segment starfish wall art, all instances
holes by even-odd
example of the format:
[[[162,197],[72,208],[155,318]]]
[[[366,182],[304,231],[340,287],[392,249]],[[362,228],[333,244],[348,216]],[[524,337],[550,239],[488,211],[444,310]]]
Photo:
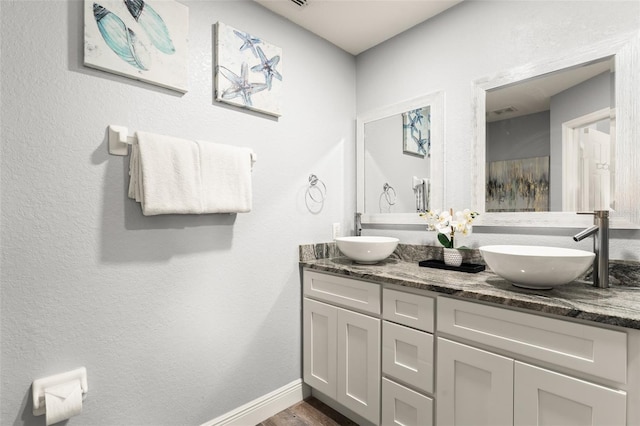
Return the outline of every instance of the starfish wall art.
[[[403,153],[421,157],[430,156],[430,152],[431,142],[430,137],[431,123],[430,106],[425,107],[409,111],[403,113]]]
[[[219,22],[216,25],[215,54],[216,61],[215,72],[215,100],[276,116],[281,116],[282,62],[282,50],[259,38]]]

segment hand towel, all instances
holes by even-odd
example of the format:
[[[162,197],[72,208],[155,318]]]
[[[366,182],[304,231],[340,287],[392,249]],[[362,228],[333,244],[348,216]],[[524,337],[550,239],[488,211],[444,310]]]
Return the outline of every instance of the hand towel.
[[[139,151],[137,143],[134,143],[131,148],[129,171],[130,180],[129,183],[128,197],[135,200],[137,202],[141,202],[141,193],[139,165]]]
[[[234,146],[204,141],[195,141],[199,148],[200,156],[202,191],[202,205],[203,213],[221,213],[250,212],[252,207],[252,190],[251,173],[253,164],[255,160],[255,154],[248,148]]]
[[[137,150],[132,151],[132,161],[130,191],[136,200],[141,202],[143,214],[147,216],[163,214],[197,214],[202,212],[200,158],[198,145],[193,141],[162,135],[158,135],[145,132],[136,132]]]

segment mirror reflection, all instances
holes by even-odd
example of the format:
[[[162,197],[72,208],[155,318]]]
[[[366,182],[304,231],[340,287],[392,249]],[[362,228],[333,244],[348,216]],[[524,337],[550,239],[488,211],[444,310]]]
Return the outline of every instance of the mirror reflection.
[[[356,121],[356,168],[357,176],[356,205],[357,211],[362,213],[362,223],[395,224],[421,224],[424,220],[415,213],[425,211],[431,206],[443,206],[444,190],[444,92],[438,91],[378,108],[359,115]]]
[[[614,61],[612,56],[603,59],[486,91],[486,125],[485,212],[593,211],[615,208],[615,84]]]
[[[429,106],[424,106],[388,116],[364,123],[364,168],[365,209],[366,213],[401,213],[422,212],[428,210],[430,189],[431,129],[431,115]]]

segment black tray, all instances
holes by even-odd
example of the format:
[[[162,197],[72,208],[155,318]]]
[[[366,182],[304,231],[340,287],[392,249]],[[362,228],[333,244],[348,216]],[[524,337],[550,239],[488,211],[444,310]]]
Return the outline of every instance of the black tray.
[[[458,271],[470,273],[477,273],[485,270],[485,265],[479,264],[463,263],[459,266],[453,266],[447,265],[441,260],[430,259],[428,260],[424,260],[419,262],[419,266],[423,267],[427,267],[441,269]]]

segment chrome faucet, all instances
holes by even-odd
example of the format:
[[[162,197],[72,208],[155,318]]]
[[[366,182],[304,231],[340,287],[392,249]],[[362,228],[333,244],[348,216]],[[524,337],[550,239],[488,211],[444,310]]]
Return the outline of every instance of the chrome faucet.
[[[354,224],[354,228],[355,236],[361,236],[362,232],[362,226],[361,219],[362,213],[356,211],[355,215]]]
[[[589,214],[594,215],[594,225],[580,232],[573,237],[576,242],[593,235],[595,259],[593,265],[593,286],[601,288],[609,288],[609,221],[609,210],[597,210],[593,212],[578,212],[578,214]]]

